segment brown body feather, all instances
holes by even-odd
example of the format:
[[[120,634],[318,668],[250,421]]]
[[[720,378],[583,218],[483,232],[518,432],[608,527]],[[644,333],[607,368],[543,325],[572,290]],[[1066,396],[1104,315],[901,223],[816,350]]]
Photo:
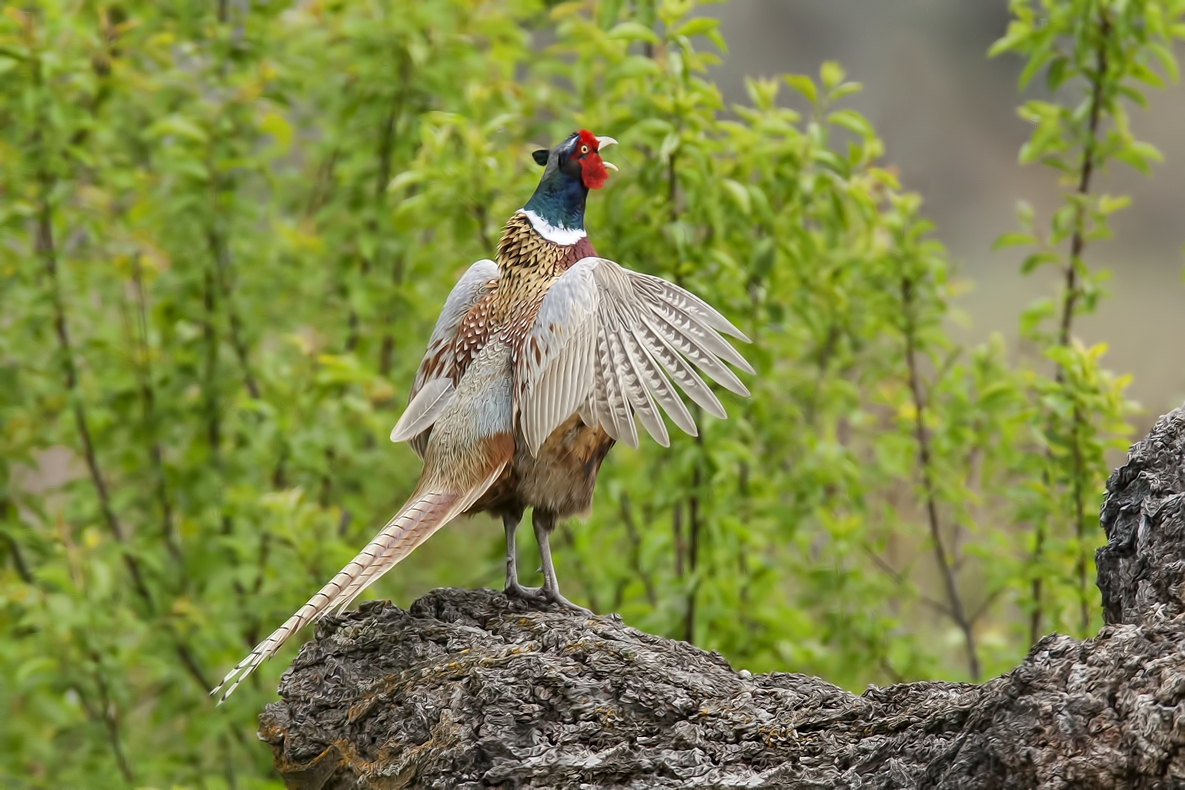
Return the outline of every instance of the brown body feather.
[[[577,261],[597,254],[586,237],[571,245],[561,245],[542,237],[522,214],[516,214],[506,224],[496,252],[501,277],[490,281],[489,291],[475,303],[463,320],[454,347],[444,351],[455,355],[454,384],[458,382],[495,327],[506,325],[504,335],[511,342],[512,356],[523,352],[523,344],[549,286]],[[600,426],[588,427],[575,413],[550,435],[535,457],[517,440],[513,463],[479,500],[466,513],[488,512],[497,517],[534,507],[547,512],[556,519],[586,513],[590,507],[597,474],[614,441]],[[427,446],[427,431],[415,440]]]

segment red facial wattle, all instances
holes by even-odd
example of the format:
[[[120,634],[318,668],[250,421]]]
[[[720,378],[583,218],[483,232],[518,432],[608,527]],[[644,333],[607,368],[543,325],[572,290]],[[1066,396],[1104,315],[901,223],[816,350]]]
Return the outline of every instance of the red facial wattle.
[[[582,181],[588,189],[598,189],[602,187],[607,179],[608,173],[600,156],[595,150],[591,150],[580,160]]]
[[[587,153],[579,154],[579,161],[581,168],[581,176],[583,184],[590,189],[600,189],[608,178],[608,168],[599,153],[600,141],[597,137],[588,131],[583,129],[578,132],[578,139],[576,143],[577,151],[584,149]],[[611,138],[605,138],[606,146],[612,142]]]

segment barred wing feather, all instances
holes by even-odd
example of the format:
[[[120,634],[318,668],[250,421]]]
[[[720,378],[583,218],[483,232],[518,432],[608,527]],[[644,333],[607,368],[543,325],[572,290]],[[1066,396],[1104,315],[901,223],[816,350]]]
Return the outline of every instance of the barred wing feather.
[[[392,433],[392,441],[410,440],[414,451],[422,458],[427,444],[426,432],[451,397],[456,371],[456,342],[463,320],[477,302],[492,290],[500,273],[496,262],[483,258],[470,266],[458,281],[447,298],[435,326],[408,397],[409,407]],[[416,398],[426,387],[431,397],[420,399]],[[448,382],[450,386],[444,387],[442,382]]]
[[[654,276],[631,272],[604,258],[586,258],[577,262],[551,286],[527,335],[515,368],[515,396],[520,428],[531,452],[535,454],[547,436],[576,411],[588,425],[599,424],[611,437],[636,448],[638,444],[635,416],[654,439],[665,447],[670,441],[661,413],[665,412],[676,426],[694,436],[698,430],[677,389],[714,416],[725,417],[720,401],[699,375],[699,371],[734,393],[747,397],[748,391],[727,364],[751,374],[753,369],[722,335],[749,340],[714,308],[684,289]]]

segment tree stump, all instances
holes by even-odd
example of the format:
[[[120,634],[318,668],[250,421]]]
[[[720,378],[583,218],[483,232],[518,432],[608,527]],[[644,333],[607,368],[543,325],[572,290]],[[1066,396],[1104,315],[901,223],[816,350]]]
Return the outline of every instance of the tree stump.
[[[783,673],[756,675],[734,670],[720,655],[628,628],[614,615],[588,618],[561,611],[534,611],[491,590],[436,589],[405,610],[378,601],[322,623],[280,681],[280,699],[261,715],[260,737],[273,747],[276,768],[291,789],[320,790],[355,788],[905,788],[1185,788],[1185,425],[1185,411],[1166,414],[1109,479],[1101,519],[1109,542],[1096,553],[1106,626],[1084,642],[1056,634],[1043,638],[1015,670],[980,685],[934,682],[900,684],[853,694],[812,676]]]

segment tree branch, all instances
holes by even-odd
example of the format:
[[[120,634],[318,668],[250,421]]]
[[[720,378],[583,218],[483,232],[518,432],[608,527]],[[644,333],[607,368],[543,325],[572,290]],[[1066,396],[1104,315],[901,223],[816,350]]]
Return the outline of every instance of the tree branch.
[[[1078,280],[1078,268],[1085,245],[1084,223],[1086,219],[1085,198],[1089,193],[1096,164],[1095,157],[1099,124],[1102,114],[1104,83],[1108,66],[1107,48],[1111,31],[1111,24],[1104,5],[1100,4],[1098,22],[1099,37],[1095,51],[1095,73],[1085,75],[1091,86],[1089,117],[1076,192],[1078,197],[1069,259],[1065,268],[1065,281],[1059,325],[1058,346],[1070,346],[1075,309],[1081,290]],[[1075,509],[1075,533],[1078,543],[1076,565],[1080,604],[1080,616],[1083,632],[1089,627],[1090,618],[1087,600],[1087,560],[1085,552],[1085,507],[1082,483],[1083,461],[1077,428],[1087,419],[1076,404],[1073,410],[1070,443],[1073,479],[1071,485]],[[1043,631],[1043,579],[1039,574],[1034,576],[1030,591],[1034,607],[1030,618],[1030,641],[1035,643]],[[1043,556],[1047,530],[1043,522],[1037,522],[1032,562],[1035,567]],[[1059,363],[1055,372],[1055,380],[1059,385],[1065,383],[1066,371]]]
[[[1164,417],[1109,482],[1102,520],[1110,541],[1099,553],[1099,580],[1109,625],[1089,640],[1052,635],[1040,641],[1017,669],[981,685],[927,681],[869,688],[857,696],[807,674],[738,672],[717,654],[628,628],[614,615],[590,618],[558,610],[537,611],[494,590],[435,590],[404,611],[384,602],[365,602],[358,611],[324,619],[281,680],[280,699],[261,715],[259,737],[272,746],[276,770],[292,790],[410,787],[623,788],[947,787],[974,790],[1071,786],[1079,790],[1168,786],[1185,773],[1185,761],[1172,713],[1185,704],[1184,603],[1179,580],[1185,557],[1185,479],[1179,471],[1185,452],[1185,410]]]
[[[88,420],[79,385],[77,368],[75,364],[58,273],[58,264],[52,224],[52,211],[49,201],[53,178],[44,170],[38,173],[40,190],[36,224],[35,253],[41,258],[48,282],[53,313],[53,321],[65,387],[70,399],[76,428],[91,482],[96,494],[102,519],[108,530],[121,547],[124,562],[132,578],[134,587],[151,612],[154,608],[153,598],[146,584],[139,563],[126,547],[126,535],[112,508],[106,483],[98,464]]]
[[[902,278],[901,287],[905,325],[904,330],[909,387],[914,408],[914,429],[927,518],[935,559],[946,590],[951,618],[963,634],[969,672],[973,679],[979,679],[981,671],[972,622],[966,615],[955,572],[944,545],[938,513],[937,492],[933,479],[931,451],[925,422],[926,400],[918,367],[913,309],[913,281],[907,276]]]

